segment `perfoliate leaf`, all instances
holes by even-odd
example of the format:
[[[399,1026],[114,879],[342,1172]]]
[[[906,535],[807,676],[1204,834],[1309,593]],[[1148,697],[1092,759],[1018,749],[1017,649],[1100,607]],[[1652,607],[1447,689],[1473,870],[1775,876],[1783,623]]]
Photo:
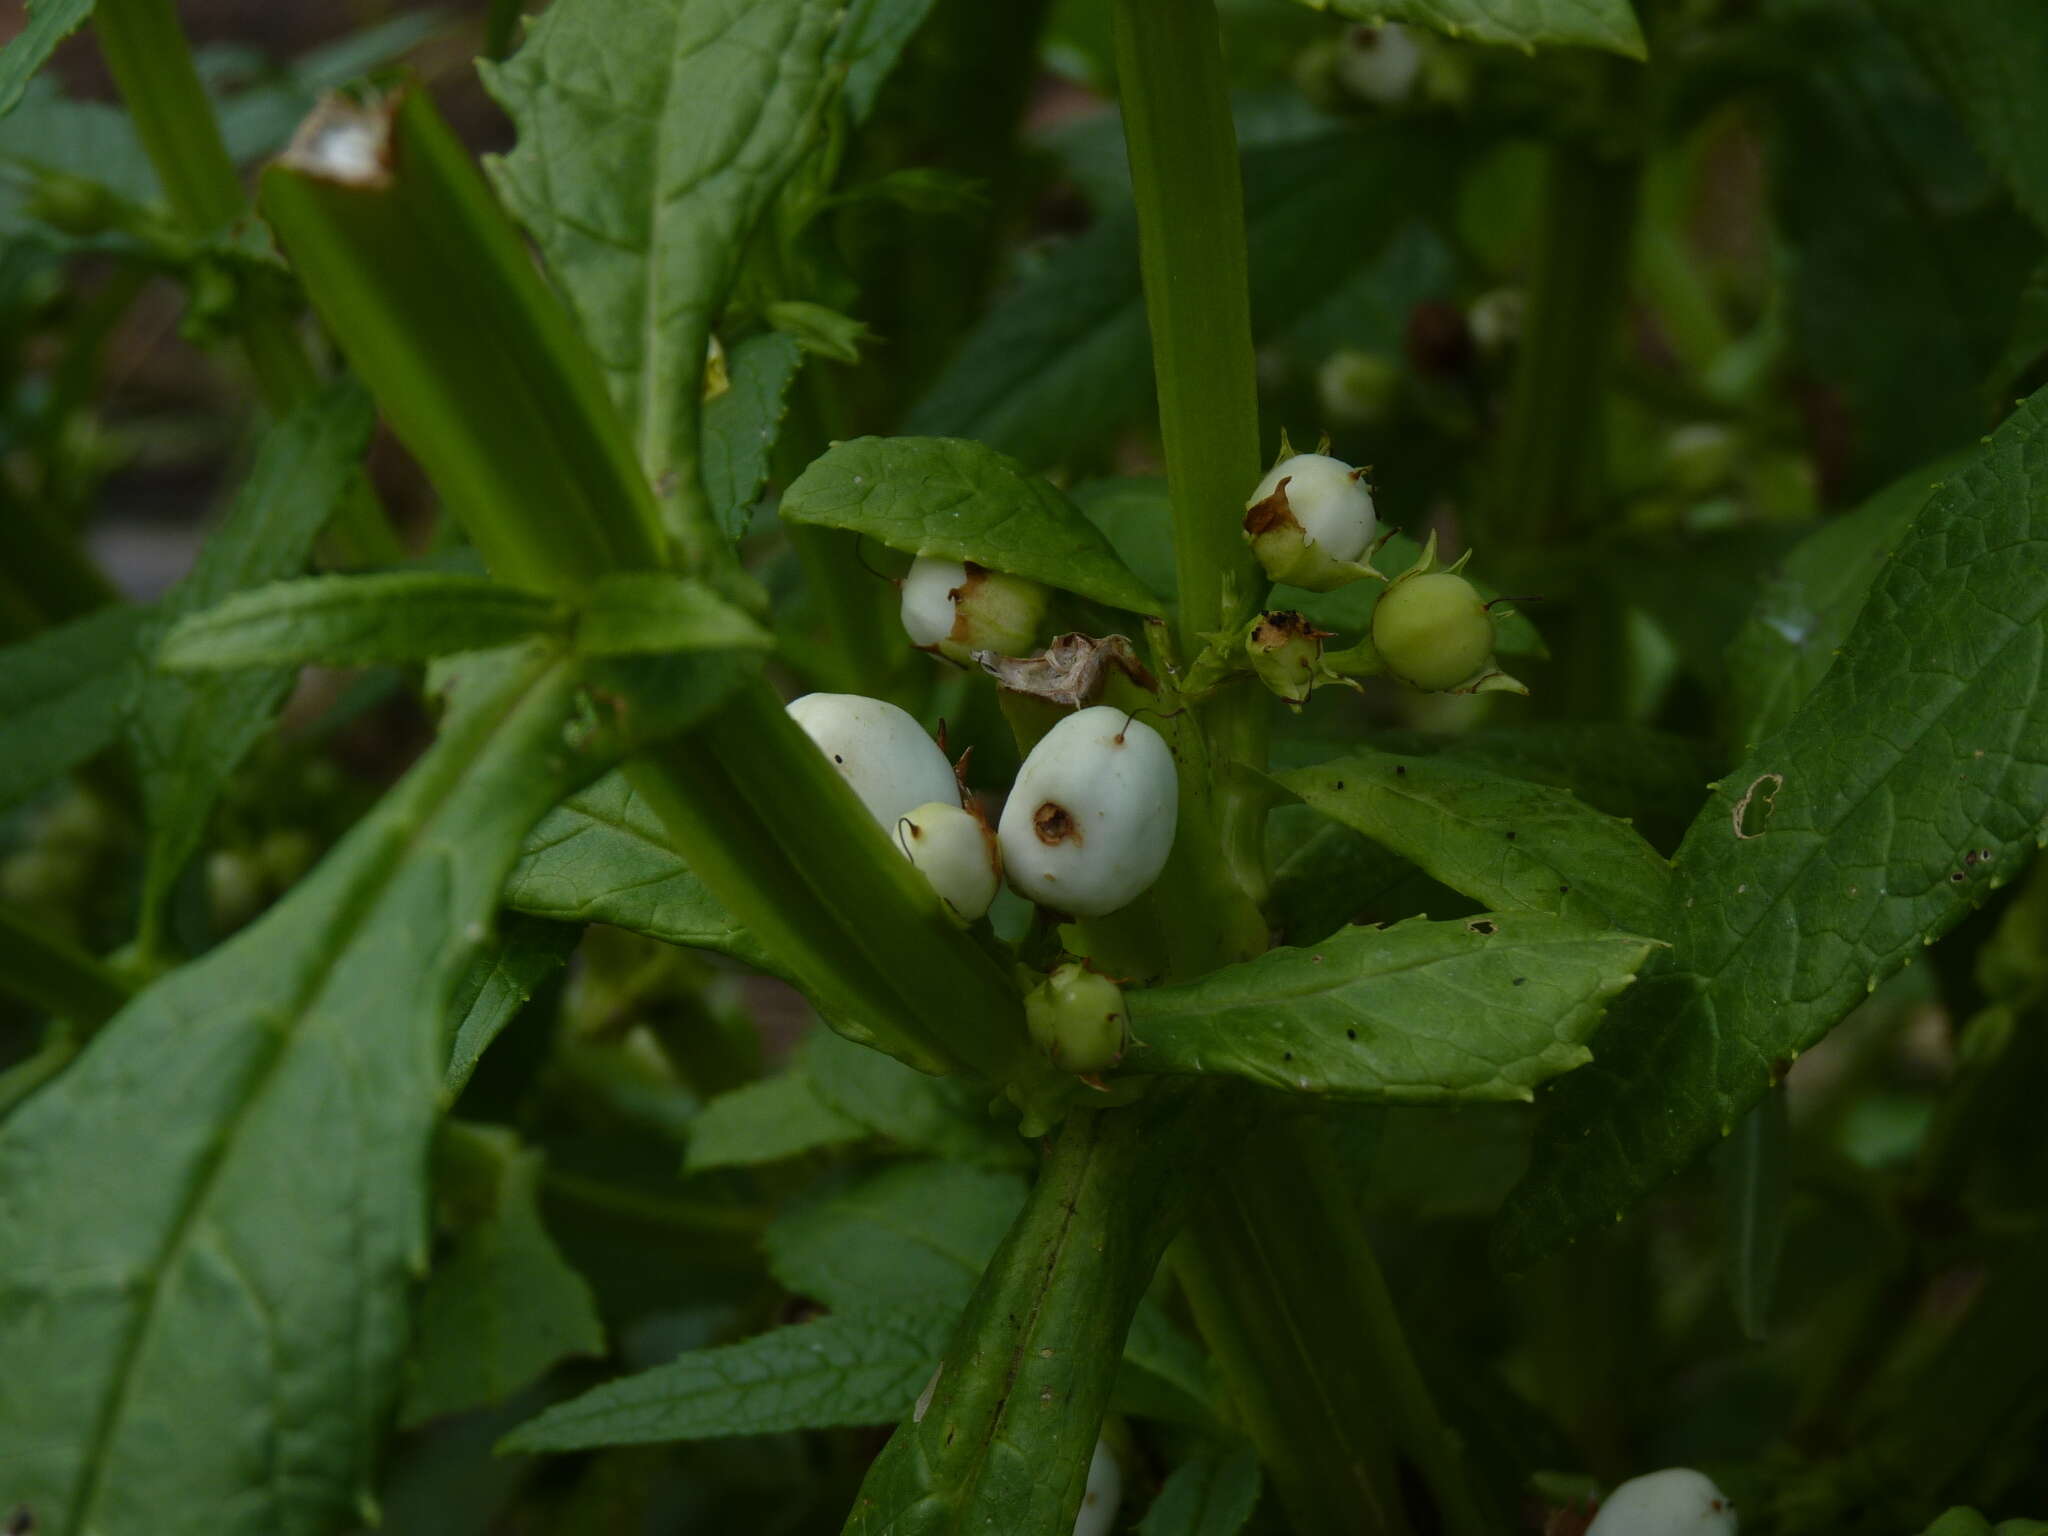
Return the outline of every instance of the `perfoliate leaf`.
[[[976,441],[938,438],[863,438],[837,444],[813,463],[784,493],[779,512],[788,521],[850,530],[905,553],[966,561],[1077,593],[1117,608],[1147,614],[1159,606],[1141,582],[1119,561],[1106,540],[1052,484]]]
[[[1237,1536],[1251,1516],[1261,1490],[1261,1475],[1256,1452],[1250,1444],[1240,1444],[1232,1449],[1201,1452],[1174,1469],[1138,1528],[1139,1536]]]
[[[775,1330],[737,1344],[687,1352],[668,1364],[607,1384],[553,1408],[506,1437],[500,1450],[530,1453],[890,1422],[909,1410],[939,1357],[950,1315],[931,1308],[866,1307]]]
[[[1398,22],[1428,27],[1465,40],[1510,46],[1530,51],[1540,46],[1584,46],[1604,49],[1637,59],[1645,57],[1645,42],[1629,0],[1304,0],[1313,7],[1371,23]]]
[[[1535,1085],[1583,1064],[1591,1055],[1584,1044],[1610,998],[1629,985],[1653,942],[1608,928],[1535,913],[1492,913],[1452,923],[1414,919],[1384,930],[1350,928],[1311,948],[1281,949],[1180,985],[1127,992],[1133,1040],[1122,1071],[1230,1074],[1286,1091],[1407,1103],[1529,1099]]]
[[[879,1295],[899,1300],[922,1297],[937,1306],[956,1307],[964,1300],[1026,1197],[1020,1177],[933,1161],[887,1168],[840,1192],[792,1208],[776,1220],[763,1239],[771,1271],[787,1289],[834,1307],[855,1307]]]
[[[111,744],[119,732],[124,708],[136,682],[128,665],[151,610],[141,607],[115,605],[0,650],[0,809],[9,806]]]
[[[309,557],[314,541],[358,471],[374,419],[370,403],[360,389],[344,379],[302,405],[271,431],[225,520],[208,538],[191,573],[161,603],[156,620],[142,632],[135,702],[126,728],[141,778],[148,823],[149,863],[144,886],[144,914],[151,914],[201,840],[219,794],[243,757],[268,728],[293,679],[290,668],[265,667],[190,678],[157,672],[149,663],[164,632],[183,617],[213,607],[235,592],[295,574]]]
[[[574,308],[630,426],[643,467],[676,517],[689,524],[710,519],[700,455],[701,390],[711,322],[726,296],[750,232],[788,175],[819,140],[836,81],[826,63],[843,7],[838,0],[569,0],[545,10],[512,60],[485,69],[485,83],[518,125],[519,145],[493,167],[505,199],[534,236]]]
[[[840,1113],[821,1097],[813,1080],[802,1069],[792,1069],[714,1097],[690,1124],[686,1171],[694,1173],[717,1167],[747,1166],[773,1162],[819,1149],[857,1143],[869,1138],[868,1127]]]
[[[506,1399],[567,1356],[601,1354],[605,1336],[588,1283],[562,1256],[542,1224],[538,1198],[542,1153],[528,1150],[507,1157],[498,1180],[493,1209],[459,1233],[451,1253],[433,1268],[419,1303],[416,1337],[401,1422],[409,1425]]]
[[[558,806],[533,829],[504,889],[504,903],[516,911],[564,922],[604,922],[674,944],[723,952],[760,968],[774,970],[765,951],[723,909],[672,848],[657,814],[639,797],[624,774],[615,772]]]
[[[1448,758],[1407,758],[1388,753],[1360,753],[1279,776],[1279,780],[1311,806],[1406,858],[1439,882],[1500,910],[1533,911],[1653,933],[1660,927],[1670,884],[1670,866],[1627,823],[1591,810],[1568,791],[1501,775]]]
[[[1814,1044],[1879,981],[1917,954],[2033,856],[2048,797],[2048,702],[2038,685],[2048,599],[2048,399],[2037,395],[1932,496],[1879,575],[1840,657],[1784,729],[1761,743],[1720,785],[1678,853],[1668,952],[1657,958],[1600,1035],[1597,1067],[1561,1085],[1529,1175],[1507,1204],[1501,1237],[1510,1261],[1522,1262],[1623,1211],[1731,1128],[1799,1053]]]
[[[0,1283],[0,1429],[10,1501],[25,1502],[52,1536],[116,1530],[208,1531],[225,1536],[316,1536],[351,1518],[364,1499],[397,1385],[412,1284],[424,1261],[426,1151],[445,1071],[445,1003],[481,938],[523,830],[584,766],[562,744],[574,683],[566,665],[536,658],[513,662],[455,706],[436,746],[306,879],[251,928],[137,995],[67,1071],[0,1123],[0,1207],[11,1255]]]

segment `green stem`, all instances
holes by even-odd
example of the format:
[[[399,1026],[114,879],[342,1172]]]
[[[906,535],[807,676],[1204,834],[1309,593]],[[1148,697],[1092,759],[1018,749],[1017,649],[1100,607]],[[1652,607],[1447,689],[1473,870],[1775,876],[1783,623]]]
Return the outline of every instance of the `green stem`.
[[[1248,1154],[1230,1159],[1191,1220],[1178,1265],[1199,1326],[1224,1373],[1238,1414],[1269,1469],[1294,1529],[1302,1533],[1402,1532],[1410,1528],[1399,1490],[1396,1455],[1413,1465],[1435,1499],[1439,1528],[1453,1536],[1482,1536],[1500,1526],[1484,1518],[1471,1492],[1473,1479],[1457,1439],[1441,1419],[1411,1350],[1343,1179],[1311,1121],[1269,1129]]]
[[[1625,295],[1637,195],[1638,169],[1632,160],[1600,157],[1576,145],[1558,144],[1551,152],[1528,319],[1485,529],[1488,536],[1528,551],[1551,548],[1600,520],[1602,471],[1601,411]]]
[[[1259,440],[1241,175],[1215,0],[1117,0],[1115,19],[1119,86],[1139,223],[1141,265],[1174,520],[1179,644],[1185,658],[1199,653],[1204,632],[1248,618],[1268,586],[1242,535],[1242,501],[1259,474]],[[1205,800],[1239,906],[1257,900],[1264,892],[1263,803],[1214,776],[1206,785],[1183,784]],[[1270,727],[1270,701],[1258,690],[1225,690],[1198,710],[1213,765],[1264,766]]]
[[[99,0],[94,11],[95,29],[103,55],[175,215],[195,236],[209,236],[226,228],[248,212],[248,199],[171,0]],[[254,298],[243,315],[239,340],[265,401],[273,413],[283,415],[310,395],[320,380],[286,309],[272,300]],[[403,559],[406,551],[388,525],[365,479],[346,499],[333,531],[340,555],[350,564],[391,564]]]
[[[90,955],[62,939],[42,931],[6,908],[0,908],[0,989],[89,1033],[125,1005],[130,993],[118,977]]]

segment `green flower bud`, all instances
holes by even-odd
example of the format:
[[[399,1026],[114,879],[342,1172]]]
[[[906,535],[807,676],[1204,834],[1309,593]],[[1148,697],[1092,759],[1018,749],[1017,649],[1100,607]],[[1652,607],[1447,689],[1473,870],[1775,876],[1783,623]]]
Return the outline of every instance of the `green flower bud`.
[[[902,582],[900,618],[913,644],[964,665],[977,654],[987,652],[1006,657],[1024,656],[1035,648],[1050,601],[1050,590],[1035,581],[989,570],[970,562],[953,562],[920,555]]]
[[[1123,1056],[1128,1035],[1128,1017],[1120,986],[1109,978],[1091,971],[1077,961],[1063,964],[1025,997],[1027,1027],[1034,1042],[1063,1070],[1077,1074],[1096,1074],[1116,1065]]]
[[[1328,591],[1366,576],[1380,576],[1368,562],[1360,563],[1378,530],[1371,495],[1364,481],[1366,471],[1322,453],[1291,455],[1283,436],[1281,458],[1255,488],[1245,507],[1244,532],[1269,579],[1316,591]]]
[[[1495,618],[1472,584],[1457,573],[1468,555],[1448,569],[1437,570],[1433,534],[1417,564],[1393,582],[1375,605],[1371,622],[1371,641],[1386,671],[1425,691],[1475,692],[1496,690],[1526,692],[1526,688],[1494,666]]]
[[[1257,675],[1272,691],[1294,706],[1306,700],[1317,682],[1329,680],[1321,669],[1323,642],[1332,632],[1318,630],[1298,611],[1274,611],[1263,613],[1251,622],[1245,637],[1245,650]]]

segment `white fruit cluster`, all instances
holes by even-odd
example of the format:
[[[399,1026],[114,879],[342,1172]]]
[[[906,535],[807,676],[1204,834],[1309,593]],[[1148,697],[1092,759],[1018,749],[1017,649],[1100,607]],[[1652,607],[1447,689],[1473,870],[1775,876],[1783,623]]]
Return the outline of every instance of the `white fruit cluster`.
[[[1058,723],[1027,756],[1012,789],[995,839],[978,816],[963,808],[953,767],[913,717],[893,704],[856,695],[816,693],[790,703],[788,712],[827,756],[906,857],[925,874],[950,911],[966,923],[979,919],[993,902],[1004,867],[1019,894],[1069,916],[1100,916],[1123,908],[1155,883],[1172,848],[1178,808],[1178,785],[1172,753],[1157,731],[1123,711],[1103,706],[1081,710]]]

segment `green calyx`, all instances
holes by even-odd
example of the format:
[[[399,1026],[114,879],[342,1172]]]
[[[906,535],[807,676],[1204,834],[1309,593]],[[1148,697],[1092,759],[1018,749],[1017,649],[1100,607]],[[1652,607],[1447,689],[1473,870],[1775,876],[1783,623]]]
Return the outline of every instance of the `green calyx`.
[[[1371,624],[1371,644],[1385,670],[1423,691],[1469,693],[1495,690],[1527,694],[1527,687],[1500,669],[1494,659],[1496,614],[1459,572],[1469,557],[1469,552],[1448,567],[1438,569],[1433,534],[1416,564],[1392,582],[1374,608]]]

